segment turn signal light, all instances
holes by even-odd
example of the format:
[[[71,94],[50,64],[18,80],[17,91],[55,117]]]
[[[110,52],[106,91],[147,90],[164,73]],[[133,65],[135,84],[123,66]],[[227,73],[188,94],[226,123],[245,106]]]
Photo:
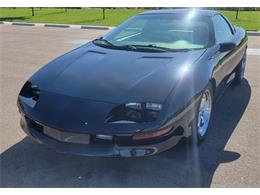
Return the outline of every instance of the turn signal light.
[[[167,127],[169,128],[165,128],[158,131],[147,132],[143,132],[137,133],[134,135],[133,136],[133,140],[139,140],[151,138],[158,137],[164,135],[168,133],[172,130],[172,127]]]

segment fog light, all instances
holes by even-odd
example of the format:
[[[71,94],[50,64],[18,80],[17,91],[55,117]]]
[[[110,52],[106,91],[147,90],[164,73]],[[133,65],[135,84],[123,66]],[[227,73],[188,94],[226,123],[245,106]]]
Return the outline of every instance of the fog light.
[[[105,135],[99,134],[95,136],[97,137],[95,138],[106,140],[112,140],[113,138],[113,136],[109,135]]]
[[[133,136],[133,140],[139,140],[151,138],[158,137],[164,135],[168,133],[172,130],[172,127],[167,127],[169,128],[162,129],[158,131],[147,132],[143,132],[137,133],[134,135]]]

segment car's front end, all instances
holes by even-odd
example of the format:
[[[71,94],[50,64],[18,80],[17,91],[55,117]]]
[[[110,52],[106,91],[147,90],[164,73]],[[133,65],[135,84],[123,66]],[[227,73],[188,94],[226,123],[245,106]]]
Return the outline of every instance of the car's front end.
[[[169,101],[162,103],[154,103],[142,102],[144,103],[133,102],[122,104],[72,97],[43,90],[36,85],[28,81],[23,87],[18,97],[17,103],[21,117],[20,125],[26,134],[38,142],[44,144],[58,152],[92,156],[122,156],[126,157],[135,156],[143,156],[150,155],[164,151],[174,146],[183,136],[188,137],[191,133],[191,123],[194,117],[194,111],[198,102],[198,98],[194,99],[188,104],[178,104],[180,109],[174,113],[168,112]]]
[[[162,125],[157,122],[138,123],[125,121],[110,123],[105,123],[101,125],[95,125],[90,122],[82,122],[75,128],[70,124],[69,119],[65,120],[62,120],[63,125],[59,125],[50,124],[46,121],[41,121],[37,120],[38,115],[35,118],[29,110],[28,114],[24,108],[29,106],[19,98],[18,105],[21,116],[20,124],[26,134],[38,142],[44,144],[60,153],[67,153],[90,156],[114,156],[133,157],[151,155],[167,150],[177,144],[182,137],[190,134],[191,128],[189,123],[187,122],[192,120],[194,110],[193,109],[195,105],[190,105],[185,109],[173,118],[168,120],[170,123]],[[53,109],[48,108],[50,113],[46,113],[47,115],[52,116]],[[75,115],[75,110],[70,110],[70,114]]]

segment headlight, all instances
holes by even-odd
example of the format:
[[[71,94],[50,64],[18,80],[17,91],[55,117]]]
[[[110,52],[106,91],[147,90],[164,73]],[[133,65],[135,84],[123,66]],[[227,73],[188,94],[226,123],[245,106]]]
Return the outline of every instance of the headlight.
[[[162,104],[156,103],[128,103],[124,105],[126,106],[126,107],[139,110],[146,109],[156,111],[158,112],[161,111],[162,107]]]
[[[40,93],[40,89],[39,91],[38,86],[34,85],[30,82],[27,81],[24,85],[19,95],[27,98],[31,98],[35,100],[36,101],[38,100]]]
[[[26,104],[31,107],[34,107],[39,98],[40,94],[40,91],[37,85],[33,85],[31,82],[27,81],[24,85],[19,95],[20,99]]]
[[[162,110],[162,104],[154,103],[146,103],[146,109],[153,110],[154,111],[158,111],[158,112]]]
[[[111,111],[108,115],[106,119],[106,122],[118,123],[135,122],[141,123],[144,122],[151,122],[156,120],[158,114],[162,109],[162,104],[158,103],[146,103],[133,102],[129,103],[118,106]]]
[[[140,103],[129,103],[125,104],[126,107],[134,109],[141,110],[142,108],[142,104]]]

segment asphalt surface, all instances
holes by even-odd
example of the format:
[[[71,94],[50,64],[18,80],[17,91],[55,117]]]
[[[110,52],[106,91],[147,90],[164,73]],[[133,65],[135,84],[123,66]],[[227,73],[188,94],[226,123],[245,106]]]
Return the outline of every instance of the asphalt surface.
[[[260,187],[260,147],[259,143],[260,133],[260,63],[260,37],[249,37],[249,48],[246,71],[246,78],[240,86],[230,86],[223,96],[216,105],[207,138],[199,147],[192,147],[190,143],[184,139],[174,148],[158,155],[141,158],[108,158],[86,157],[58,154],[37,143],[26,137],[19,125],[19,116],[16,105],[16,99],[20,89],[26,80],[39,68],[56,57],[74,48],[78,47],[81,43],[108,32],[104,30],[83,30],[70,28],[66,29],[41,27],[14,26],[1,24],[0,29],[0,105],[0,187]]]

